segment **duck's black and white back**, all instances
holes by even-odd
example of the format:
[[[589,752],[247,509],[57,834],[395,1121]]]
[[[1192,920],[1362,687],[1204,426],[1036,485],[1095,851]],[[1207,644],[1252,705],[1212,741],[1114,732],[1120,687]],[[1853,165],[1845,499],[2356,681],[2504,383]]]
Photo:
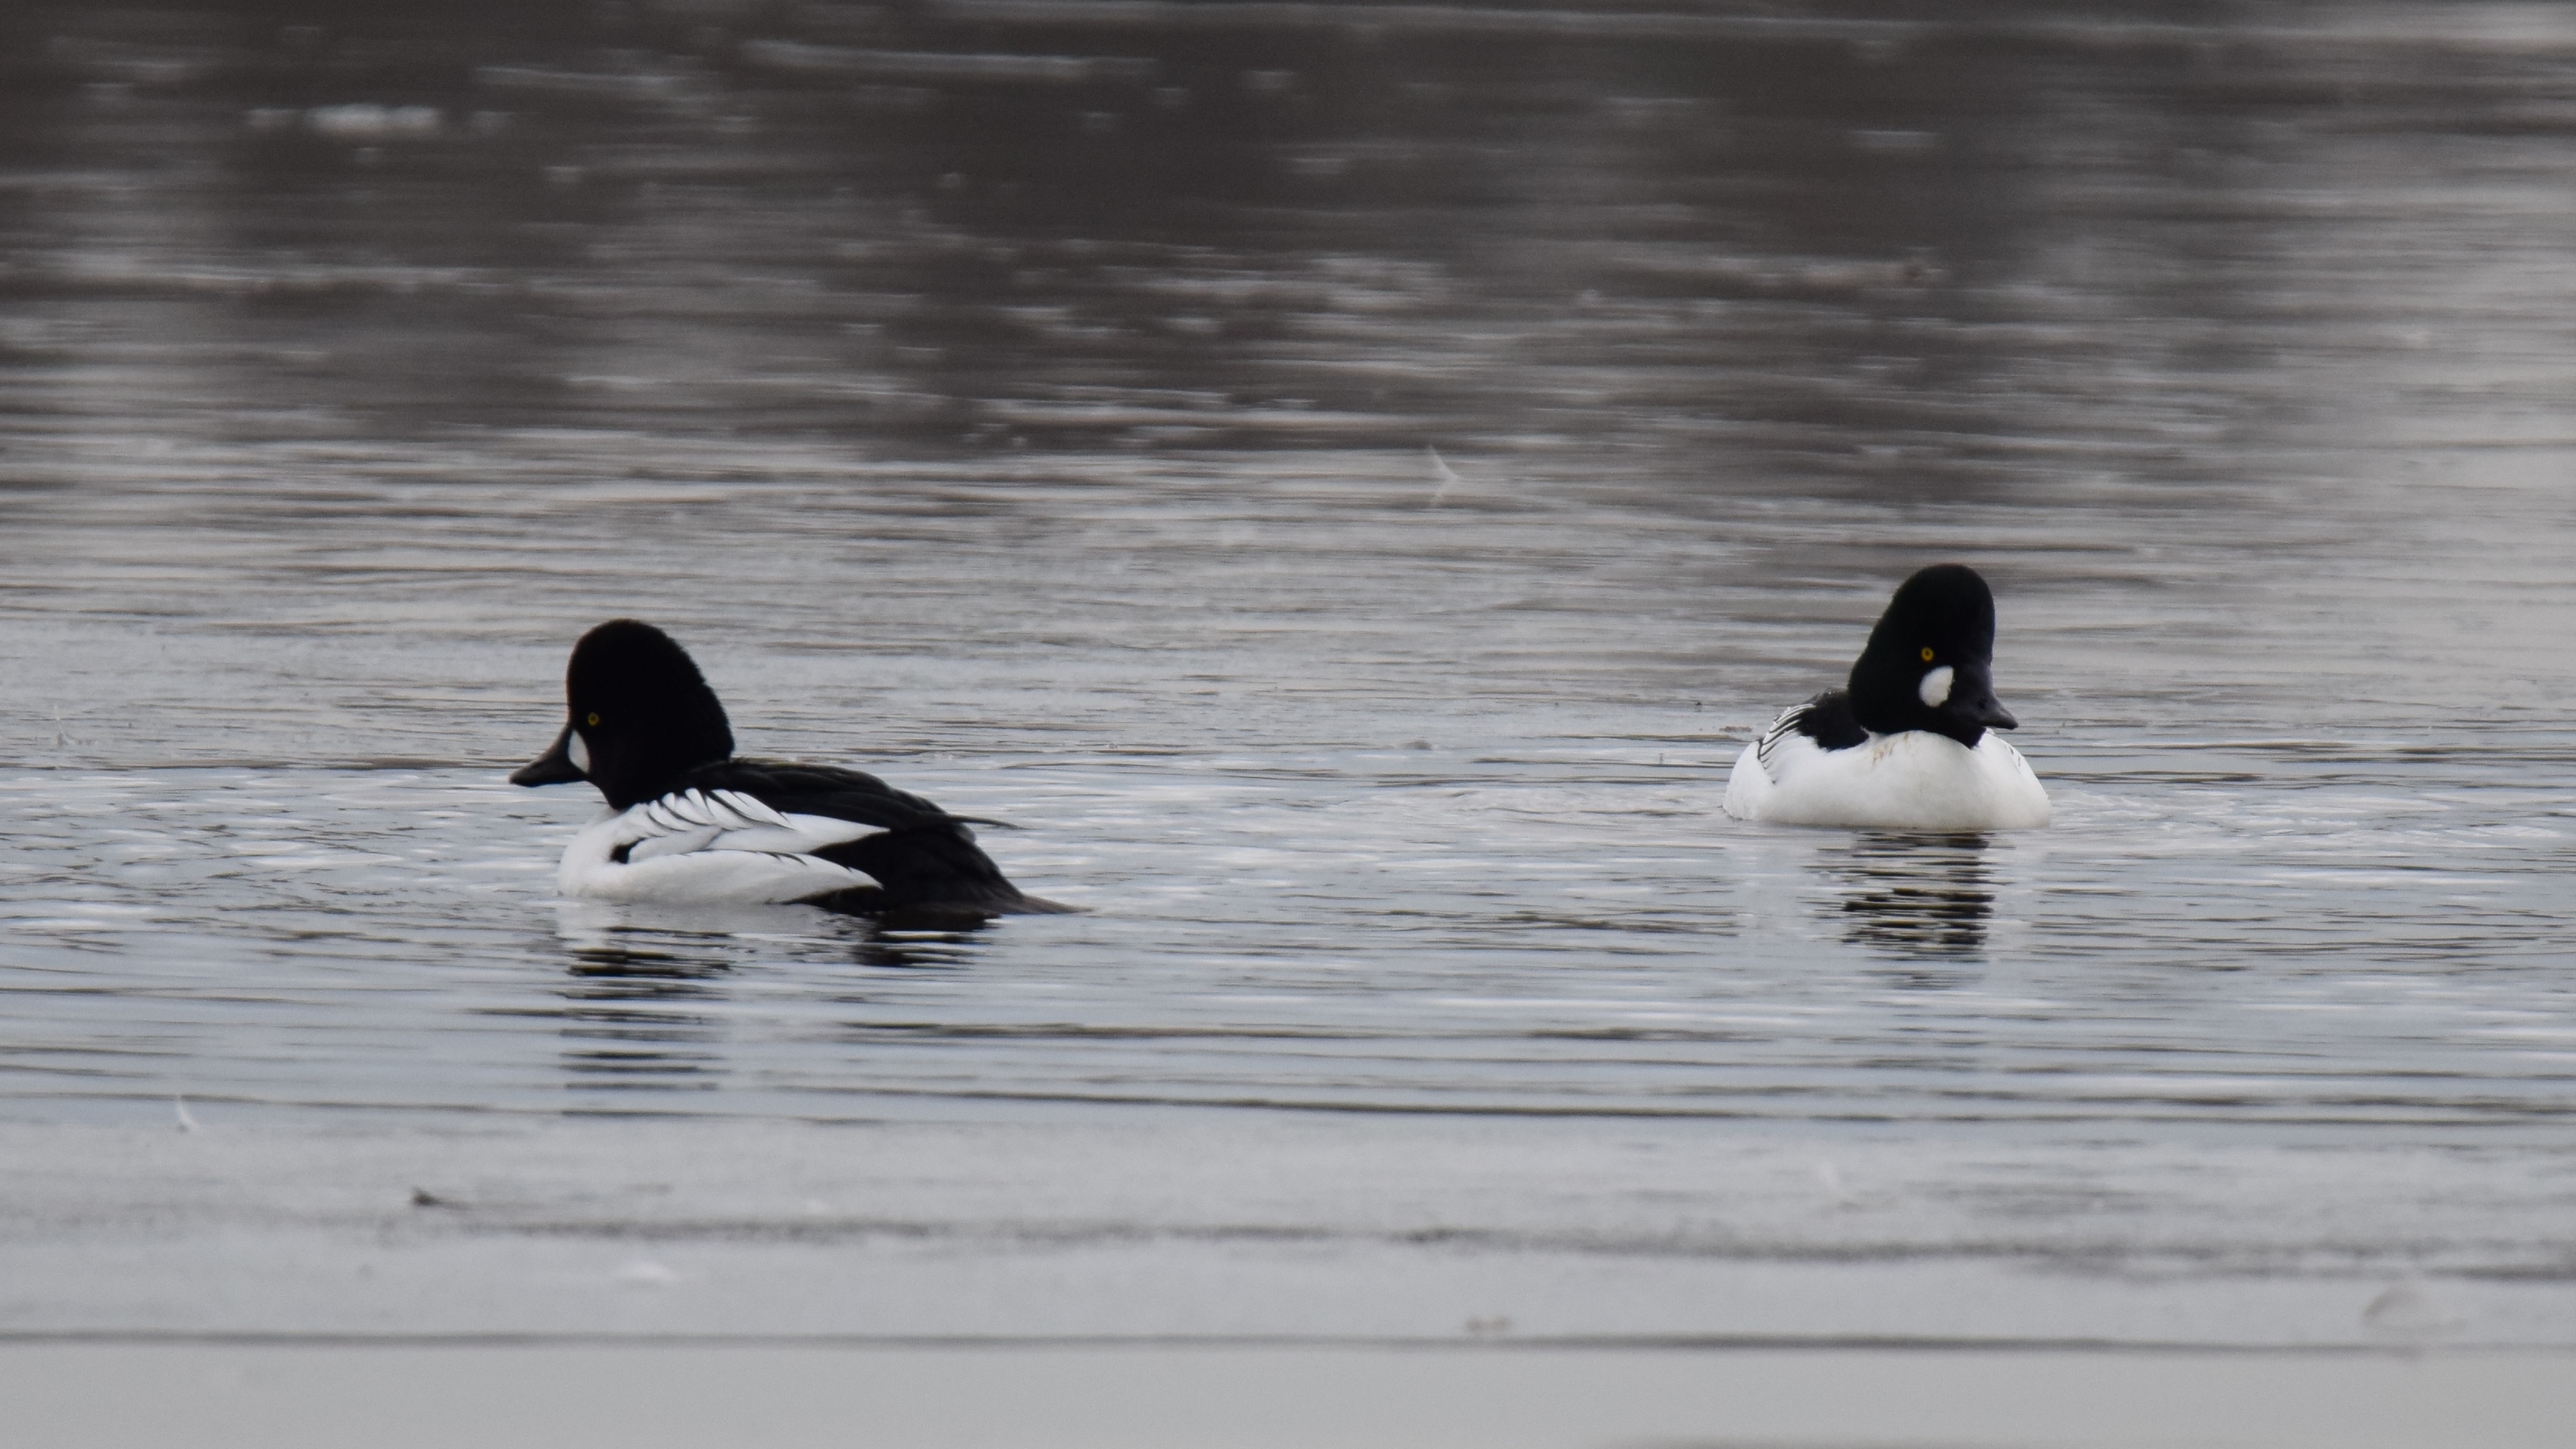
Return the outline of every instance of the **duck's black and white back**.
[[[1975,570],[1956,564],[1928,567],[1904,582],[1874,629],[1847,685],[1786,709],[1739,757],[1731,773],[1723,808],[1738,819],[1807,825],[1939,830],[2005,829],[2044,826],[2052,814],[2047,795],[2027,761],[1993,731],[2018,725],[1994,698],[1991,670],[1995,617],[1991,591]]]
[[[733,738],[722,706],[684,650],[661,631],[638,621],[618,619],[589,631],[576,645],[567,674],[568,723],[548,752],[509,778],[529,786],[588,780],[601,790],[609,809],[575,837],[558,870],[558,890],[566,897],[669,904],[818,902],[855,910],[954,910],[989,913],[1061,909],[1022,895],[981,850],[967,822],[861,771],[732,757]]]

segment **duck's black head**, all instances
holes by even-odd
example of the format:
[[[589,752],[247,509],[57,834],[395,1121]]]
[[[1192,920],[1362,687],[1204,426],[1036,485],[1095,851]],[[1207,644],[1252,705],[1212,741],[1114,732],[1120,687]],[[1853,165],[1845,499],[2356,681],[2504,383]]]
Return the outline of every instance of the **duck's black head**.
[[[1884,734],[1918,729],[1943,734],[1973,749],[1987,728],[2014,729],[2018,723],[1994,697],[1991,668],[1996,613],[1988,585],[1971,567],[1944,563],[1919,570],[1898,589],[1851,672],[1848,688],[1855,717],[1864,728]]]
[[[638,620],[614,620],[592,629],[577,642],[567,671],[568,724],[549,751],[509,777],[513,784],[535,786],[587,779],[599,787],[612,808],[621,809],[666,793],[687,771],[731,757],[733,742],[726,714],[689,656],[667,634]]]

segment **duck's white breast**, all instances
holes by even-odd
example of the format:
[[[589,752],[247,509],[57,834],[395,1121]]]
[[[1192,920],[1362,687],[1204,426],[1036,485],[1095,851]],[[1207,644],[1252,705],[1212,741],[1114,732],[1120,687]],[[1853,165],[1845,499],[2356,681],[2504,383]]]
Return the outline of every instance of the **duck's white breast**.
[[[1848,750],[1822,750],[1812,738],[1791,732],[1773,742],[1767,765],[1757,746],[1748,746],[1735,763],[1724,802],[1726,813],[1740,819],[1802,825],[1941,830],[2030,828],[2047,824],[2052,811],[2046,792],[2019,752],[1990,730],[1973,750],[1927,730],[1876,736]]]

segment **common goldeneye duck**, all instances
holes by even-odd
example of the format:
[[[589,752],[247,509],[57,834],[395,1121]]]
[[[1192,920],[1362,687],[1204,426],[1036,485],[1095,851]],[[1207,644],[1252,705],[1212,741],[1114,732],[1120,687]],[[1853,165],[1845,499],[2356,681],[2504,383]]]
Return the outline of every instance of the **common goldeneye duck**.
[[[567,672],[568,723],[549,751],[508,778],[523,787],[589,781],[606,796],[608,811],[578,834],[560,862],[557,888],[566,897],[673,904],[808,902],[850,911],[994,914],[1067,909],[1023,895],[979,848],[966,821],[855,769],[733,758],[733,739],[724,710],[687,653],[665,633],[641,621],[617,620],[593,628],[576,643]]]
[[[1898,589],[1850,674],[1847,688],[1822,694],[1784,711],[1735,762],[1723,804],[1738,819],[1808,825],[1940,830],[1980,830],[2045,826],[2052,811],[2045,791],[2022,755],[1990,730],[2018,727],[1994,696],[1990,669],[1996,618],[1991,592],[1981,576],[1962,564],[1923,568]]]

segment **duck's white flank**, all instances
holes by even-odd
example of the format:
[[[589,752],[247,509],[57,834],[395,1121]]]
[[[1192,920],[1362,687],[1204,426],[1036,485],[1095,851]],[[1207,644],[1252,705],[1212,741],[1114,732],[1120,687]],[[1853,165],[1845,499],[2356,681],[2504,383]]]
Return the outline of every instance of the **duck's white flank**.
[[[741,792],[688,790],[603,815],[579,832],[558,868],[558,891],[567,898],[681,904],[788,902],[873,883],[867,875],[805,853],[875,834],[875,826],[824,816],[782,813]]]
[[[1921,730],[1871,736],[1865,744],[1831,751],[1793,729],[1783,729],[1787,715],[1762,740],[1745,748],[1733,767],[1723,805],[1737,819],[1801,825],[1934,830],[2024,829],[2048,824],[2052,811],[2046,792],[2021,754],[1990,729],[1973,750],[1943,735]]]

